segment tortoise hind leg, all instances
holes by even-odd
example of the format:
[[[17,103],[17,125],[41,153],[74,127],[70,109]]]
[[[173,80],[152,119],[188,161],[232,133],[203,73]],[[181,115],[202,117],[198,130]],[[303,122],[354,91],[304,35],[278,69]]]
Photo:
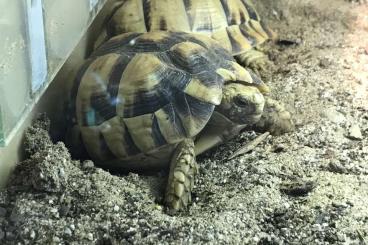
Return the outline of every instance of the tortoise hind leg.
[[[195,157],[194,144],[193,139],[187,139],[179,143],[172,157],[170,165],[170,171],[167,184],[165,198],[165,203],[172,213],[181,210],[186,207],[191,201],[191,192],[193,188],[194,182],[194,178],[198,172],[198,168]]]
[[[240,54],[236,56],[235,57],[239,63],[240,64],[245,67],[247,67],[253,70],[258,75],[262,72],[266,71],[266,67],[267,67],[269,62],[267,57],[263,52],[256,49],[252,49],[244,53]]]

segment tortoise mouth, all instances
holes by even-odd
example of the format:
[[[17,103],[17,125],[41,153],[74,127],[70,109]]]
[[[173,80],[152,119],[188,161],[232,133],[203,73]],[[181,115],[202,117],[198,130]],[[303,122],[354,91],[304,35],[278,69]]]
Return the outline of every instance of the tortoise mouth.
[[[258,113],[256,114],[248,115],[247,117],[243,119],[241,123],[244,124],[251,125],[256,123],[261,119],[262,113]]]
[[[242,116],[244,117],[234,116],[227,116],[223,114],[224,117],[229,118],[227,119],[238,125],[252,125],[256,123],[261,119],[262,115],[262,113],[251,113],[253,114],[249,114]]]

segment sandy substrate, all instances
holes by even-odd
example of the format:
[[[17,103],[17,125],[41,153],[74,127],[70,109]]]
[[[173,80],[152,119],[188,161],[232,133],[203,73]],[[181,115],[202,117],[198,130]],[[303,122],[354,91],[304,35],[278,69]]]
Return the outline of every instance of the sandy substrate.
[[[49,138],[47,120],[38,121],[27,133],[25,147],[30,158],[18,166],[6,190],[0,193],[0,244],[143,244],[189,244],[193,243],[228,244],[365,244],[368,240],[368,16],[368,6],[341,0],[258,0],[257,5],[260,13],[268,18],[270,25],[278,32],[281,39],[292,41],[295,45],[272,45],[268,53],[273,64],[269,71],[263,74],[265,80],[272,88],[274,97],[284,102],[293,114],[296,127],[296,131],[281,136],[269,137],[248,154],[229,160],[228,156],[259,134],[251,131],[244,133],[232,141],[198,158],[200,173],[193,192],[193,202],[188,211],[175,216],[167,215],[162,205],[162,200],[165,176],[162,172],[152,176],[133,174],[117,176],[95,167],[91,161],[82,162],[72,161],[63,143],[53,144]]]

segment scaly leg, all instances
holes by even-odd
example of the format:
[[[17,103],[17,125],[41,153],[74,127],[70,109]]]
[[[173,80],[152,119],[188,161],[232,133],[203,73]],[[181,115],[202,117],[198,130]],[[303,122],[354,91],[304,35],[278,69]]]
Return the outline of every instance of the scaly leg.
[[[260,75],[260,72],[264,72],[269,62],[267,56],[261,51],[254,49],[252,49],[244,53],[240,54],[235,57],[241,65],[245,67],[249,67],[251,69],[258,75]]]
[[[279,135],[284,133],[294,131],[294,124],[293,124],[290,112],[287,111],[281,103],[268,97],[265,97],[266,101],[263,114],[259,122],[255,124],[255,128],[265,131],[269,131],[273,135]]]
[[[186,208],[191,201],[191,192],[193,188],[194,184],[194,179],[198,172],[198,168],[195,157],[194,147],[194,143],[192,139],[187,139],[179,143],[175,151],[171,160],[170,167],[170,171],[166,190],[165,201],[166,205],[170,208],[170,212],[174,213],[183,209]]]

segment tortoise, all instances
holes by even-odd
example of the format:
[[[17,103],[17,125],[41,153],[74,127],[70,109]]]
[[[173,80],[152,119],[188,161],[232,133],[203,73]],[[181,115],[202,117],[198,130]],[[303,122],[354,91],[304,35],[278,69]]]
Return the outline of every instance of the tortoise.
[[[262,52],[254,49],[258,47],[267,40],[275,40],[277,35],[263,22],[250,0],[126,0],[116,5],[116,9],[107,23],[106,33],[102,34],[97,43],[101,43],[103,39],[109,37],[128,32],[146,32],[160,30],[180,31],[205,34],[220,42],[238,61],[242,65],[252,68],[254,71],[263,70],[267,60]]]
[[[264,71],[267,60],[265,55],[259,51],[261,44],[268,40],[275,40],[277,36],[264,22],[260,17],[250,0],[148,0],[126,0],[122,2],[118,2],[116,7],[108,21],[105,29],[106,33],[101,34],[98,41],[96,42],[96,46],[105,39],[122,33],[131,32],[147,32],[159,30],[182,31],[192,33],[198,33],[206,35],[217,41],[237,59],[238,63],[253,70],[260,76],[259,70]],[[294,127],[290,114],[281,103],[267,96],[266,98],[266,110],[259,124],[254,128],[261,131],[268,131],[274,135],[278,135],[288,132],[293,131]]]
[[[91,158],[100,166],[131,171],[139,171],[170,168],[164,203],[174,212],[185,208],[190,202],[194,178],[197,172],[196,156],[238,134],[241,129],[259,120],[262,114],[264,103],[263,93],[268,93],[268,87],[252,72],[239,65],[230,54],[216,42],[204,35],[179,32],[167,32],[159,31],[146,33],[127,33],[114,37],[93,52],[91,56],[81,68],[76,77],[72,94],[73,99],[74,127],[70,130],[74,147],[79,144],[85,148]],[[199,134],[203,131],[208,133]]]

